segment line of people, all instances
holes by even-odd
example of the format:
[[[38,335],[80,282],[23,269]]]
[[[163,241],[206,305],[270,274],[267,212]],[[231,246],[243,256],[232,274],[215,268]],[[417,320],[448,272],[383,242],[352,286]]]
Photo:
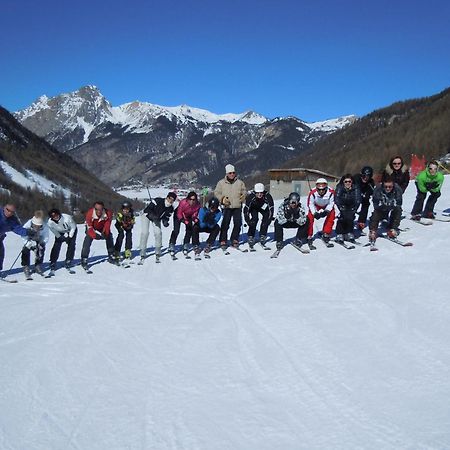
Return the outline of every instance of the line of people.
[[[218,182],[213,193],[202,208],[196,192],[192,191],[176,205],[177,195],[170,191],[166,197],[152,199],[141,215],[140,255],[143,260],[146,256],[150,224],[154,227],[155,255],[162,255],[162,226],[168,227],[172,217],[173,228],[169,241],[169,252],[174,253],[181,225],[186,226],[182,249],[188,252],[191,241],[196,254],[200,252],[200,233],[209,234],[204,251],[208,255],[217,237],[224,250],[228,245],[228,231],[233,221],[230,239],[231,246],[239,247],[242,228],[242,215],[248,228],[247,238],[250,249],[255,245],[257,227],[260,215],[259,242],[265,246],[269,226],[274,220],[274,233],[277,249],[283,248],[283,233],[285,228],[297,228],[295,240],[300,245],[307,243],[312,246],[315,235],[314,224],[316,220],[324,219],[320,235],[325,243],[329,242],[335,222],[336,242],[355,241],[355,218],[357,232],[365,229],[371,199],[374,209],[369,220],[369,240],[375,242],[380,222],[385,221],[388,236],[393,238],[397,236],[402,214],[403,194],[408,186],[410,176],[401,156],[393,157],[382,174],[381,183],[375,184],[372,167],[364,166],[358,175],[345,174],[333,190],[325,178],[319,178],[307,196],[306,210],[301,203],[299,193],[293,192],[280,205],[275,215],[273,198],[262,183],[256,183],[253,189],[248,192],[243,181],[238,178],[234,165],[228,164],[225,168],[225,177]],[[55,237],[50,256],[50,269],[55,270],[63,242],[67,245],[65,267],[70,269],[75,253],[77,227],[73,217],[56,209],[50,209],[47,221],[44,212],[39,210],[22,226],[17,218],[15,205],[9,202],[0,211],[0,270],[2,274],[5,250],[3,242],[7,232],[12,231],[21,236],[25,242],[21,252],[21,261],[25,274],[30,274],[30,253],[35,252],[35,271],[41,274],[45,248],[51,230]],[[99,200],[86,213],[85,222],[86,228],[81,253],[81,266],[87,268],[90,249],[93,240],[105,240],[109,262],[117,265],[125,239],[124,258],[130,258],[133,244],[132,231],[136,221],[131,202],[124,202],[115,217],[116,238],[115,243],[111,230],[114,213]],[[434,217],[433,209],[440,194],[444,179],[436,161],[431,161],[416,177],[417,195],[411,212],[412,220]]]

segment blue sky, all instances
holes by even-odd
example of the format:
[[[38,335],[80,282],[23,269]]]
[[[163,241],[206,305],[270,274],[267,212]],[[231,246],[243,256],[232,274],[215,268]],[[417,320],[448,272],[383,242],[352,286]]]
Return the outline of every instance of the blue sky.
[[[450,86],[450,2],[441,0],[423,2],[386,0],[368,1],[241,1],[232,0],[96,1],[3,0],[1,9],[2,51],[0,55],[0,104],[12,111],[26,107],[42,94],[52,96],[90,84],[95,84],[113,105],[138,100],[169,106],[185,104],[219,113],[240,112],[251,109],[269,117],[293,115],[310,122],[350,114],[363,115],[398,100],[432,95]]]

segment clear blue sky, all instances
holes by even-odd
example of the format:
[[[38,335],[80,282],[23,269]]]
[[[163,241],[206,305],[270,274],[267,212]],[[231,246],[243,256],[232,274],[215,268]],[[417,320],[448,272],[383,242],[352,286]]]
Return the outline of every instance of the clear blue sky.
[[[320,120],[353,113],[362,115],[398,100],[432,95],[450,86],[450,2],[446,0],[416,2],[400,0],[354,1],[291,0],[287,1],[246,0],[121,1],[3,0],[0,15],[2,42],[0,57],[0,104],[12,111],[26,107],[43,93],[50,96],[75,90],[86,84],[95,84],[113,105],[138,100],[169,106],[184,104],[207,109],[217,113],[240,112],[250,109],[270,117],[293,115],[308,121]]]

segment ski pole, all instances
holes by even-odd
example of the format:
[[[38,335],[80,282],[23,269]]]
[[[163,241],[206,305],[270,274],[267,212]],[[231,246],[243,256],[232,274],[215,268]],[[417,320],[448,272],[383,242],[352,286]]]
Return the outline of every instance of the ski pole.
[[[10,272],[13,268],[17,261],[21,255],[22,253],[22,248],[12,264],[8,272]]]
[[[450,173],[450,171],[445,167],[438,161],[437,162],[439,166],[440,167],[448,173]]]

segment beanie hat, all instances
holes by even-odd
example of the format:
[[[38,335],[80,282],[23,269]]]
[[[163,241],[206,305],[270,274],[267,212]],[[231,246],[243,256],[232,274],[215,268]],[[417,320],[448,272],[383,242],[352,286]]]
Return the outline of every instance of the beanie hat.
[[[235,167],[233,165],[229,164],[228,163],[225,167],[225,170],[226,174],[230,173],[231,172],[235,172]]]
[[[175,192],[169,192],[167,196],[168,197],[173,198],[171,199],[176,200],[177,196]]]
[[[44,214],[43,211],[39,210],[37,211],[35,211],[34,215],[31,220],[31,224],[37,226],[42,226],[43,224],[43,218]]]
[[[254,187],[254,191],[255,193],[259,193],[264,192],[264,187],[263,183],[256,183]]]

